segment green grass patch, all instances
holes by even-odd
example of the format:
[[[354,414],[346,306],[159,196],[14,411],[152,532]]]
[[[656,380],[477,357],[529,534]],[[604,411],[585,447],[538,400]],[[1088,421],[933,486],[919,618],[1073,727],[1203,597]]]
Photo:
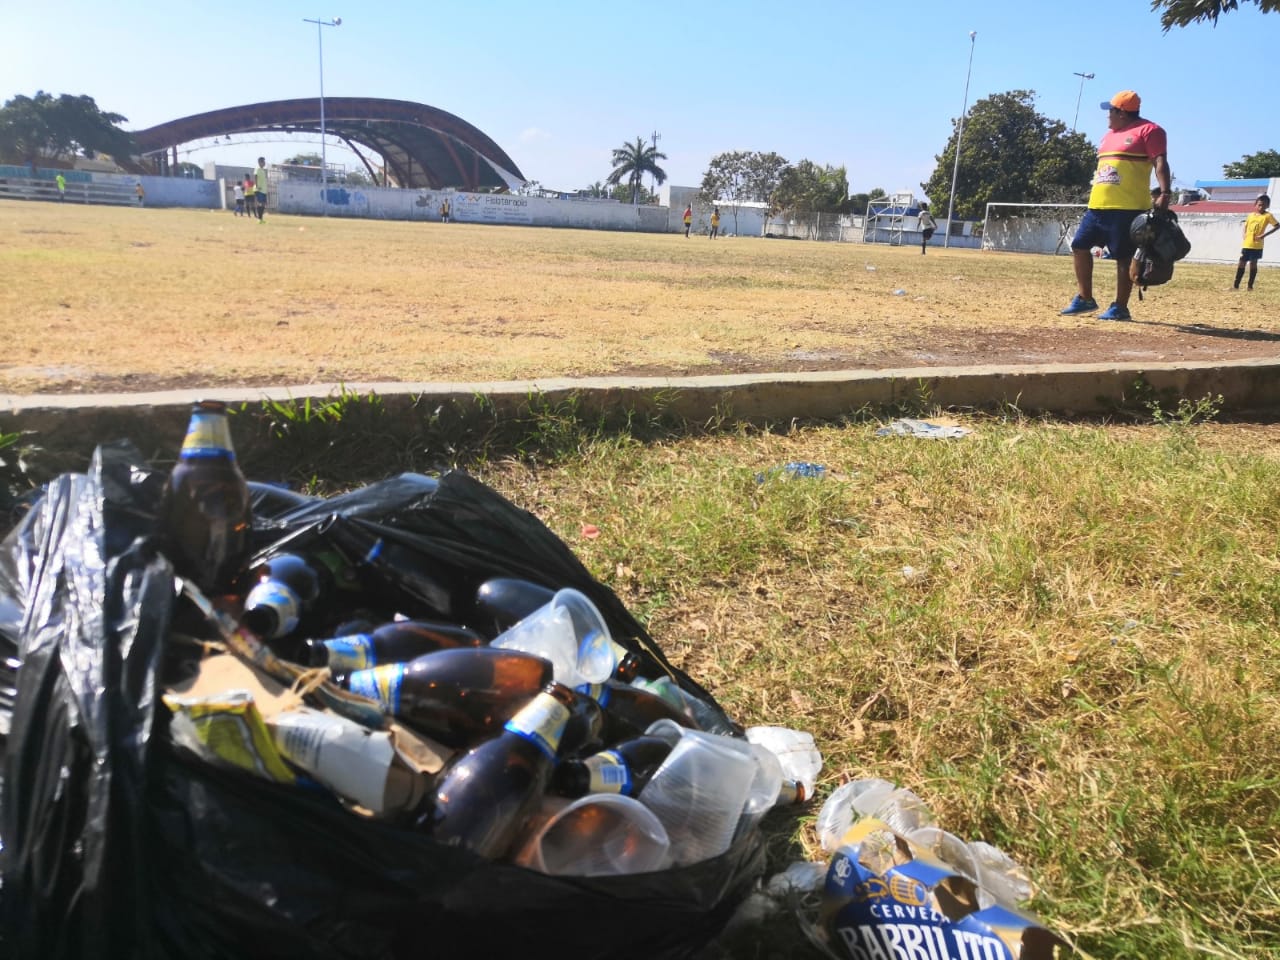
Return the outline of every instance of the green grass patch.
[[[811,731],[827,759],[816,802],[768,819],[772,870],[798,859],[821,859],[811,820],[828,791],[851,777],[882,776],[915,789],[949,831],[996,844],[1030,869],[1040,891],[1030,907],[1093,958],[1280,957],[1280,563],[1280,461],[1267,448],[1237,449],[1230,426],[1205,421],[1204,409],[1122,425],[1027,420],[1018,416],[962,418],[973,433],[953,442],[874,435],[882,420],[866,411],[843,424],[757,429],[717,417],[701,427],[623,409],[588,416],[573,397],[553,402],[533,395],[510,417],[478,402],[466,408],[415,404],[392,413],[380,398],[345,393],[326,403],[270,403],[239,408],[232,427],[247,475],[331,493],[405,470],[466,469],[547,523],[647,626],[672,659],[711,690],[743,724],[778,724]],[[718,942],[705,957],[817,956],[785,915],[762,931]],[[825,465],[822,478],[796,477],[779,468],[792,460]],[[0,457],[39,447],[16,435],[0,437]]]

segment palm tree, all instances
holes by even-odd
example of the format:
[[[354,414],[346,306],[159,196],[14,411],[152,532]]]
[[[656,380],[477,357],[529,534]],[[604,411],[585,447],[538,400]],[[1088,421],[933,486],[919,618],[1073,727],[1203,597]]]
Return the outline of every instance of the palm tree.
[[[614,168],[607,179],[607,183],[615,185],[619,184],[625,179],[630,184],[632,203],[638,202],[642,179],[645,174],[652,175],[656,184],[662,184],[667,178],[666,172],[657,165],[657,161],[667,159],[666,155],[656,149],[656,145],[647,144],[642,136],[638,136],[634,143],[627,143],[613,150],[612,161]]]

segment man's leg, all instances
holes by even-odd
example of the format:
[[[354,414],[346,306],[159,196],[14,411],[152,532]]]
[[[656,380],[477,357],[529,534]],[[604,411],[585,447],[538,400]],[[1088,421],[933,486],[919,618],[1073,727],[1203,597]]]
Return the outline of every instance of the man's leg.
[[[1249,268],[1249,275],[1247,287],[1248,290],[1252,290],[1256,279],[1258,267],[1257,266],[1257,261],[1250,261]]]
[[[1079,296],[1087,300],[1093,300],[1093,257],[1091,251],[1087,249],[1072,249],[1074,271],[1077,282]]]
[[[1117,277],[1115,302],[1119,307],[1126,308],[1132,291],[1133,283],[1129,274],[1129,269],[1132,257],[1116,260]]]
[[[1245,272],[1246,266],[1245,258],[1243,256],[1238,260],[1237,269],[1233,285],[1233,289],[1238,289]]]

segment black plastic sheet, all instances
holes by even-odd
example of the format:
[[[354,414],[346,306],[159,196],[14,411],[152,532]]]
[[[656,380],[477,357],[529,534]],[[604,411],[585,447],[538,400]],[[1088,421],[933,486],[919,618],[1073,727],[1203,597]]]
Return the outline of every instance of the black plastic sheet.
[[[435,954],[561,953],[575,957],[688,957],[716,934],[764,870],[764,844],[755,828],[739,838],[726,854],[704,863],[647,875],[582,879],[549,877],[438,845],[422,835],[355,816],[331,799],[212,767],[171,745],[166,734],[167,711],[156,707],[176,602],[174,570],[149,537],[163,481],[127,442],[99,447],[87,474],[59,476],[4,542],[0,555],[0,734],[6,730],[0,798],[0,955],[17,958],[126,957],[414,958]],[[259,496],[254,545],[261,552],[316,539],[341,544],[344,534],[388,538],[468,576],[520,576],[549,586],[578,588],[597,604],[618,641],[666,662],[659,647],[625,608],[542,523],[462,472],[436,479],[408,474],[337,497],[300,504]],[[673,670],[682,685],[711,700],[689,677]]]

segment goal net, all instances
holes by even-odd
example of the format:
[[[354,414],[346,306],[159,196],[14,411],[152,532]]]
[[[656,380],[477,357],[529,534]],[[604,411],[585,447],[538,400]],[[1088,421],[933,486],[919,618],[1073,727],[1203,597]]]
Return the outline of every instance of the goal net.
[[[987,203],[983,230],[982,249],[990,250],[1052,254],[1070,254],[1070,242],[1086,210],[1086,204]]]

